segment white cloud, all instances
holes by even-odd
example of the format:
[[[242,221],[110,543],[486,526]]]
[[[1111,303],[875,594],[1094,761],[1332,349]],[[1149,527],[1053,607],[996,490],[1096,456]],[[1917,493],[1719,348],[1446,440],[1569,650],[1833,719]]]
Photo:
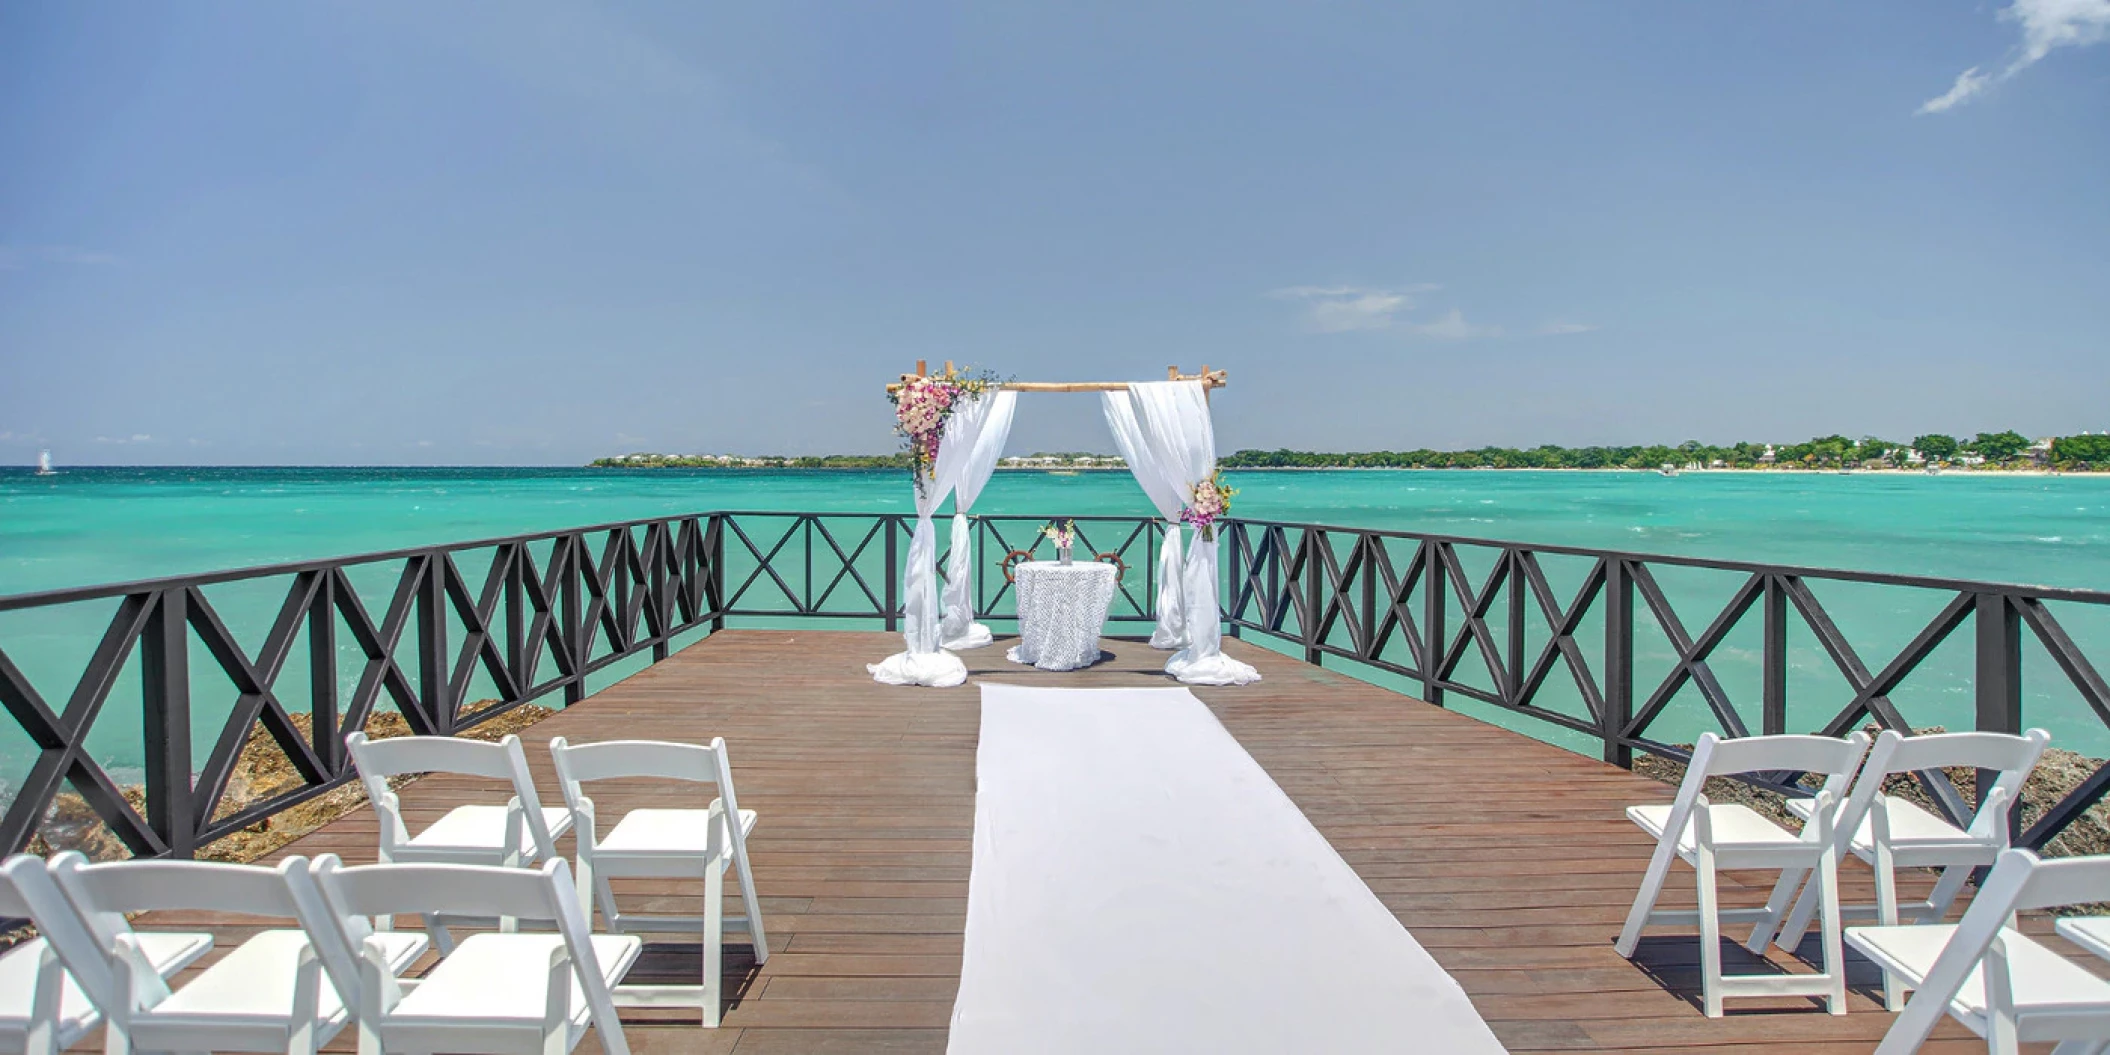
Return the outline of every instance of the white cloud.
[[[1410,329],[1417,334],[1441,340],[1464,340],[1502,336],[1504,331],[1500,326],[1482,325],[1470,323],[1465,319],[1459,309],[1453,308],[1447,314],[1433,322],[1409,325]]]
[[[1945,112],[1956,105],[1982,92],[1994,79],[1989,75],[1982,73],[1978,67],[1972,67],[1959,74],[1954,84],[1948,92],[1925,103],[1915,112],[1922,115]]]
[[[2038,61],[2058,46],[2084,47],[2110,39],[2110,0],[2015,0],[2001,17],[2022,23],[2024,35],[2023,64]]]
[[[1346,285],[1286,287],[1270,291],[1269,297],[1300,303],[1304,307],[1306,328],[1318,333],[1389,331],[1440,340],[1457,341],[1505,336],[1508,332],[1503,326],[1469,322],[1457,307],[1433,319],[1413,318],[1421,295],[1443,288],[1437,284],[1417,284],[1392,289]],[[1571,322],[1552,322],[1528,332],[1538,337],[1592,331],[1596,326]]]
[[[93,442],[100,444],[122,445],[135,444],[151,444],[160,442],[149,434],[136,433],[128,436],[111,437],[99,435],[93,438]]]
[[[67,245],[0,245],[0,270],[24,270],[35,264],[48,263],[88,266],[116,264],[119,260],[114,254]]]
[[[1995,84],[2008,80],[2060,47],[2087,47],[2110,39],[2110,0],[2014,0],[1998,14],[2001,20],[2020,24],[2022,39],[2012,58],[1996,73],[1984,73],[1979,66],[1965,70],[1946,93],[1922,104],[1917,114],[1939,114],[1983,93]]]
[[[1273,290],[1269,296],[1302,302],[1306,308],[1308,326],[1316,332],[1332,333],[1389,329],[1395,324],[1398,315],[1415,307],[1414,295],[1438,288],[1432,285],[1418,285],[1397,289],[1387,289],[1351,286],[1300,286]]]

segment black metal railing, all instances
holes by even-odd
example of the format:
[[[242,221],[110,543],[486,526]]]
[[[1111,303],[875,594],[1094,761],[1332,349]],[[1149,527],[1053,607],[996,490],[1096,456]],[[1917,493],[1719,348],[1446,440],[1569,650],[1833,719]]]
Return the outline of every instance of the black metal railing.
[[[809,617],[879,619],[887,629],[895,629],[901,612],[899,563],[912,540],[916,518],[908,514],[736,512],[711,515],[714,522],[722,524],[725,615],[737,617]],[[1164,523],[1149,517],[1074,517],[1078,554],[1118,561],[1123,570],[1109,620],[1124,623],[1153,621],[1157,576],[1153,558],[1165,532]],[[1040,534],[1047,517],[1001,516],[971,517],[970,537],[979,555],[973,592],[979,617],[1004,619],[1015,614],[1015,598],[1000,562],[1014,550],[1035,558],[1051,553],[1054,545]],[[941,576],[950,556],[950,517],[936,520],[941,536],[938,560]]]
[[[343,784],[354,776],[341,739],[384,709],[394,710],[414,733],[451,735],[544,698],[582,699],[591,677],[619,664],[663,660],[679,635],[721,628],[731,619],[840,618],[898,626],[900,565],[915,523],[906,515],[740,512],[627,521],[564,531],[0,598],[1,701],[14,722],[17,766],[0,819],[0,853],[27,847],[69,793],[132,855],[183,855]],[[1112,619],[1150,621],[1155,575],[1150,559],[1164,529],[1146,518],[1078,518],[1084,548],[1127,563]],[[1040,551],[1042,519],[988,516],[975,521],[978,609],[988,618],[1010,617],[1015,601],[997,562],[1010,550]],[[231,796],[240,760],[260,731],[294,775],[288,786]],[[32,631],[62,613],[96,648],[77,664],[49,660],[56,633]],[[137,743],[136,781],[114,773],[96,749],[98,740]],[[262,631],[244,636],[224,613],[236,608]],[[136,691],[137,709],[113,702]]]
[[[1228,525],[1225,615],[1234,633],[1254,632],[1294,644],[1312,664],[1331,656],[1394,675],[1430,704],[1462,697],[1587,738],[1609,763],[1631,767],[1635,749],[1683,761],[1690,754],[1676,743],[1708,729],[1729,737],[1795,731],[1842,735],[1865,723],[1906,731],[1941,721],[2010,734],[2025,729],[2025,669],[2040,688],[2033,702],[2070,690],[2063,721],[2032,713],[2062,744],[2110,726],[2110,688],[2058,612],[2110,629],[2110,592],[1826,570],[1306,524],[1241,520]],[[2019,842],[2041,848],[2110,790],[2110,767],[2102,767],[2032,822]],[[1930,795],[1955,819],[1970,813],[1954,784],[1941,774],[1921,775]],[[1717,656],[1732,643],[1745,691],[1732,693]],[[1860,610],[1855,636],[1844,631],[1833,610],[1845,604]],[[1924,683],[1917,709],[1899,703],[1918,673]],[[1902,642],[1876,640],[1875,629],[1914,629]],[[1968,623],[1969,649],[1943,649]],[[1794,794],[1794,774],[1778,774],[1773,787]],[[1652,735],[1674,715],[1681,734]],[[1557,562],[1567,577],[1558,590],[1548,569]],[[1966,707],[1939,698],[1968,691]]]
[[[47,699],[0,640],[0,701],[35,751],[0,819],[0,851],[27,846],[60,795],[71,789],[132,854],[180,856],[348,781],[353,776],[341,737],[364,726],[384,697],[414,733],[448,735],[555,693],[569,702],[584,698],[588,676],[634,654],[664,658],[675,635],[722,618],[722,517],[702,515],[611,524],[552,533],[0,598],[0,616],[115,604],[85,665],[63,678],[64,699]],[[139,709],[116,720],[137,722],[143,765],[137,807],[90,747],[120,682],[137,682]],[[229,782],[254,727],[265,732],[298,777],[296,786],[224,809]],[[258,586],[279,598],[260,643],[246,648],[209,594],[240,589],[253,601]],[[216,735],[202,738],[193,723],[226,706]],[[472,682],[480,681],[492,702],[471,710]],[[281,678],[294,660],[307,671],[296,685]],[[294,718],[293,696],[306,709],[306,730]],[[226,692],[200,711],[201,694]],[[194,671],[194,652],[213,668]]]
[[[0,700],[19,731],[0,825],[0,852],[28,846],[63,795],[76,796],[131,854],[181,856],[349,781],[342,736],[390,709],[415,733],[454,734],[541,699],[581,700],[590,681],[664,658],[686,638],[728,625],[830,619],[898,627],[901,567],[915,523],[908,514],[716,512],[0,599]],[[1865,721],[1902,729],[1938,724],[2017,732],[2029,716],[2052,728],[2056,743],[2086,742],[2110,724],[2110,688],[2067,627],[2086,625],[2088,642],[2110,641],[2110,593],[1801,568],[1240,519],[1225,525],[1223,599],[1227,626],[1439,704],[1471,701],[1622,766],[1639,750],[1677,759],[1696,732],[1844,732]],[[1081,553],[1120,561],[1124,570],[1111,619],[1128,625],[1153,621],[1162,522],[1146,517],[1077,517]],[[1042,517],[975,517],[975,601],[980,618],[1005,621],[1016,614],[1002,558],[1047,551]],[[2098,771],[2028,827],[2024,842],[2042,846],[2104,795],[2110,771]],[[262,742],[293,774],[286,786],[231,791],[243,752]],[[1962,796],[1937,773],[1928,786],[1945,808],[1963,812]],[[109,762],[112,739],[136,743],[137,773]],[[97,642],[82,658],[62,657],[61,625],[67,638]],[[2048,706],[2039,698],[2055,687],[2071,698]],[[941,517],[941,568],[951,529]],[[1880,591],[1879,602],[1838,590]]]

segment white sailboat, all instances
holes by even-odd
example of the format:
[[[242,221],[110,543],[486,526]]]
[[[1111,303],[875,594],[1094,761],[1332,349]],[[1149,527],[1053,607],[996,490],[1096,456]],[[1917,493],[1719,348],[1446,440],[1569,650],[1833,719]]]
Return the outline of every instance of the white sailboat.
[[[35,475],[42,476],[57,475],[52,466],[51,452],[47,449],[39,451],[38,466]]]

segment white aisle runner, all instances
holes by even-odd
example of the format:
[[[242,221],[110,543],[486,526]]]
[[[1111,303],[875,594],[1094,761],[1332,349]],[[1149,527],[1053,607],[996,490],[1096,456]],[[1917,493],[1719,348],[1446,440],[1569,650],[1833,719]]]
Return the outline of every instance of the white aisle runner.
[[[1185,689],[1062,690],[984,684],[977,766],[976,820],[962,981],[952,1017],[949,1051],[953,1055],[1293,1052],[1477,1053],[1503,1050],[1462,991],[1402,926],[1209,710]]]

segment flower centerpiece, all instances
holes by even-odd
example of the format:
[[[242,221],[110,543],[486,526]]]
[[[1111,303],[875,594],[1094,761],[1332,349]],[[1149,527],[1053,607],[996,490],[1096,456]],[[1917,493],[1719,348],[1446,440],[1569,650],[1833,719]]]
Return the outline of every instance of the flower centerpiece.
[[[1221,470],[1217,470],[1208,478],[1193,485],[1188,492],[1188,505],[1179,511],[1178,520],[1194,529],[1203,541],[1215,541],[1215,523],[1228,514],[1231,499],[1238,492],[1224,484]]]
[[[946,422],[962,401],[978,398],[997,383],[990,374],[957,372],[949,369],[946,373],[910,378],[888,394],[895,407],[897,422],[896,430],[902,437],[909,457],[912,475],[919,492],[924,490],[932,478]]]
[[[1057,548],[1059,564],[1071,564],[1071,553],[1076,535],[1073,520],[1054,521],[1042,529],[1042,534],[1054,542]]]

